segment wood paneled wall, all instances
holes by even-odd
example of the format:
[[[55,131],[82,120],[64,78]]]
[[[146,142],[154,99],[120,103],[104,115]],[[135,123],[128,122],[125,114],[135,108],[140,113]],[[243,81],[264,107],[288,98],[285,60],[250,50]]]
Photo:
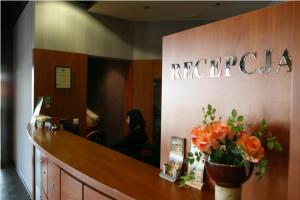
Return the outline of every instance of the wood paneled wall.
[[[51,107],[47,110],[44,105],[41,113],[51,116],[57,116],[61,118],[65,118],[72,121],[73,118],[79,118],[80,130],[81,135],[86,135],[86,130],[85,126],[86,122],[86,109],[87,105],[86,101],[87,97],[87,55],[85,54],[70,53],[57,51],[38,49],[34,49],[34,93],[35,103],[39,95],[40,96],[51,96]],[[64,66],[72,68],[71,83],[71,89],[57,89],[55,83],[55,66]]]
[[[283,145],[284,149],[283,153],[272,154],[268,174],[258,183],[254,176],[244,185],[242,196],[244,200],[258,199],[263,200],[277,200],[288,199],[288,181],[290,198],[299,195],[299,145],[299,122],[298,117],[299,105],[299,79],[300,75],[299,66],[300,51],[299,44],[299,6],[299,2],[290,2],[273,6],[192,29],[167,36],[163,38],[163,70],[162,93],[162,129],[161,152],[161,164],[166,163],[168,159],[170,146],[170,137],[173,135],[187,138],[189,149],[191,129],[200,123],[202,118],[202,108],[209,103],[217,107],[217,115],[227,117],[234,107],[245,116],[246,122],[252,123],[252,128],[256,128],[261,118],[266,118],[270,124],[270,129],[279,139]],[[207,77],[200,79],[172,80],[171,75],[171,64],[178,63],[182,65],[187,61],[196,61],[201,58],[215,58],[220,57],[224,61],[223,57],[233,55],[238,57],[238,64],[233,67],[231,71],[232,76],[215,78]],[[265,52],[268,48],[272,50],[272,72],[262,75],[257,72],[251,75],[246,75],[240,71],[239,64],[241,57],[248,52],[257,52],[257,60],[247,62],[248,71],[265,64]],[[284,68],[279,73],[275,72],[283,52],[287,48],[293,61],[293,72],[288,74]],[[209,75],[209,68],[204,68],[205,73]],[[224,75],[224,62],[222,62],[221,66]],[[290,144],[290,136],[293,141]],[[289,155],[290,148],[292,153]]]
[[[131,64],[127,71],[127,77],[125,89],[126,89],[125,94],[125,114],[129,110],[133,108],[137,108],[137,109],[141,110],[146,122],[146,133],[148,137],[148,142],[152,144],[153,134],[153,79],[161,79],[162,67],[160,60],[134,60]]]
[[[299,39],[300,31],[300,7],[298,2],[294,9],[295,18],[297,25],[296,25],[293,38],[294,38],[294,44],[292,51],[297,53],[297,59],[293,58],[294,70],[292,80],[292,86],[291,109],[291,120],[290,143],[289,169],[288,196],[288,200],[296,200],[300,199],[300,189],[299,191],[300,180],[300,134],[299,136],[300,130],[300,125],[299,121],[300,117],[300,105],[299,107],[300,101],[300,58],[299,60],[300,52],[300,43]]]

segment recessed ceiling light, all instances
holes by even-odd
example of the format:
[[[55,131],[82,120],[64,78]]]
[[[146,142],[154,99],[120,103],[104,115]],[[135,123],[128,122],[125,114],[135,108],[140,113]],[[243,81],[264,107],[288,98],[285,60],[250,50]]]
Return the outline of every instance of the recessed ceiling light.
[[[143,6],[143,9],[147,10],[145,9],[151,9],[151,7],[147,5],[145,6]]]
[[[220,6],[222,4],[218,2],[215,3],[211,5],[214,6]]]

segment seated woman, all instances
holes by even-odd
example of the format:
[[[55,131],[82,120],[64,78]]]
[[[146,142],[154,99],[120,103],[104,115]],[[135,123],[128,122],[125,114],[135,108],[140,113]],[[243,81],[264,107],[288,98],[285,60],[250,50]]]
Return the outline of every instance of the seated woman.
[[[128,112],[126,122],[128,123],[129,129],[129,133],[122,139],[123,140],[112,147],[112,148],[132,157],[137,158],[139,158],[142,149],[143,149],[144,145],[148,139],[145,133],[145,121],[141,113],[138,109],[133,109]]]

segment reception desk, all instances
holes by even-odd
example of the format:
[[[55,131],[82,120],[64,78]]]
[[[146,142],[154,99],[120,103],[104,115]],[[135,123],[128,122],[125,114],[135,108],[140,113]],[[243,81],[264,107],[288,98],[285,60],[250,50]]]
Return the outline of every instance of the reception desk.
[[[46,128],[37,130],[34,126],[28,125],[27,129],[30,139],[35,147],[34,160],[34,182],[36,192],[35,199],[46,199],[50,200],[54,199],[69,200],[119,199],[138,199],[142,200],[153,199],[202,199],[209,200],[214,198],[213,191],[205,190],[201,191],[188,187],[179,188],[178,184],[169,182],[160,178],[158,169],[100,145],[66,131],[57,131],[51,132]],[[40,182],[40,188],[36,186],[38,182]]]

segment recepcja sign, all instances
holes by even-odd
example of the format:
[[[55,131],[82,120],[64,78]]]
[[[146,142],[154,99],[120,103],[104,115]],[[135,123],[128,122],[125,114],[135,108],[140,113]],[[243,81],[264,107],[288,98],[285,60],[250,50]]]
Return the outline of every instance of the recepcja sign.
[[[210,77],[231,76],[230,69],[238,63],[238,58],[235,56],[224,56],[221,61],[221,57],[213,59],[207,58],[203,58],[193,61],[183,62],[182,64],[176,63],[172,64],[172,79],[175,80],[188,79]],[[248,52],[244,54],[241,58],[239,62],[239,68],[242,73],[249,75],[253,74],[257,72],[261,74],[268,74],[273,70],[271,65],[272,61],[272,50],[265,50],[265,62],[264,66],[258,67],[251,71],[249,69],[247,66],[247,62],[252,58],[255,62],[257,58],[257,52]],[[286,72],[292,72],[292,61],[290,57],[289,53],[287,49],[285,49],[282,54],[281,58],[279,61],[275,71],[277,74],[281,69],[285,68]],[[208,66],[209,71],[205,71],[206,66]]]

